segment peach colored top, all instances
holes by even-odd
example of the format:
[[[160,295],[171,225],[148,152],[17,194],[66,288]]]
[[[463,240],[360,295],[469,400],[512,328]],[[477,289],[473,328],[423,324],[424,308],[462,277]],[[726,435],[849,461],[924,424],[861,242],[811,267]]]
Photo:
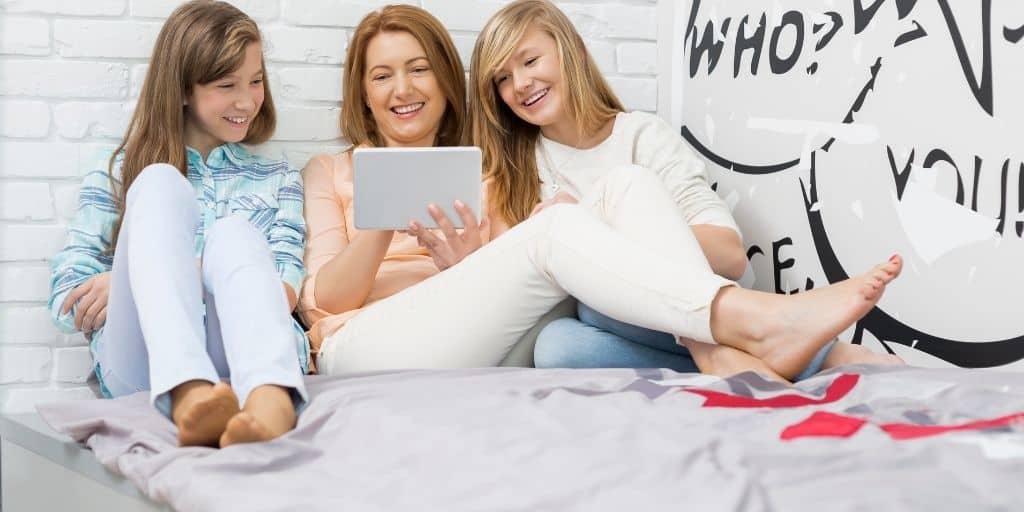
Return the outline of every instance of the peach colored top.
[[[346,249],[347,245],[361,231],[354,227],[353,204],[353,172],[350,150],[336,155],[319,154],[313,157],[303,171],[307,241],[305,256],[307,274],[299,299],[298,312],[310,329],[308,333],[313,352],[318,352],[325,338],[331,335],[368,305],[391,296],[438,273],[438,269],[426,249],[419,246],[416,238],[402,233],[396,233],[379,269],[367,299],[361,308],[339,312],[326,311],[318,306],[315,296],[316,278],[321,267]],[[485,185],[481,208],[486,212],[487,190]],[[485,243],[490,233],[482,233]]]

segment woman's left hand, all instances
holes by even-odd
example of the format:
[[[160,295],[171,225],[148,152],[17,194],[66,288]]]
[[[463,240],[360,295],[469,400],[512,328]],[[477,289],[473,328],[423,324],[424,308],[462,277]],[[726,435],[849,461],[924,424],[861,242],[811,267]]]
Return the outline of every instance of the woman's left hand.
[[[86,336],[91,338],[91,334],[104,325],[106,319],[110,285],[110,271],[94,275],[84,282],[76,287],[67,295],[61,309],[62,314],[66,314],[72,310],[73,306],[78,306],[75,310],[75,328],[83,332]]]
[[[444,236],[440,237],[432,230],[428,230],[415,221],[410,222],[408,234],[417,238],[419,245],[427,249],[439,270],[444,270],[460,262],[467,256],[478,249],[483,245],[482,235],[488,228],[488,220],[485,216],[478,222],[472,211],[462,201],[455,201],[454,207],[460,218],[464,227],[460,232],[456,230],[445,212],[433,204],[428,206],[428,212],[438,225],[440,231]]]

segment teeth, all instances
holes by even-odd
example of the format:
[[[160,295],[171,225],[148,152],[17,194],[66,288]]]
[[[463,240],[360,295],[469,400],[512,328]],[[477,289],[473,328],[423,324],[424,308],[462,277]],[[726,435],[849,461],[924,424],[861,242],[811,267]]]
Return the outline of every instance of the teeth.
[[[248,117],[226,117],[224,118],[231,122],[237,124],[243,124],[247,121]]]
[[[420,109],[424,106],[423,102],[413,104],[396,107],[395,106],[392,110],[399,114],[405,114],[410,113],[416,111]]]
[[[525,106],[529,106],[535,103],[540,99],[546,95],[549,89],[545,89],[540,91],[539,91],[527,99],[524,103]]]

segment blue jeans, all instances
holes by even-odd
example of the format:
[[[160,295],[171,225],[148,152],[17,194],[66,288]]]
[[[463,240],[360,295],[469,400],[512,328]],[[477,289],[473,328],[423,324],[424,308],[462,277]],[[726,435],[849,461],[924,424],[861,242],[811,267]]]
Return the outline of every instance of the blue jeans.
[[[580,302],[577,312],[578,318],[561,318],[550,323],[538,334],[534,354],[536,368],[667,368],[679,372],[700,372],[686,348],[677,344],[673,335],[620,322],[601,314]],[[836,341],[832,341],[819,351],[808,366],[795,380],[801,380],[809,377],[821,370],[822,363]]]

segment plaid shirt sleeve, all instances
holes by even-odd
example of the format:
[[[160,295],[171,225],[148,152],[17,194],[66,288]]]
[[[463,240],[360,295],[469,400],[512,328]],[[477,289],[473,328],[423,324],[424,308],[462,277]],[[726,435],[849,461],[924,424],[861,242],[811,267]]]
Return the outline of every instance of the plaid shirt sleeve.
[[[289,166],[283,183],[277,192],[278,210],[270,230],[268,241],[276,262],[277,268],[282,280],[293,288],[297,296],[306,273],[303,261],[306,232],[303,214],[303,184],[300,171]]]
[[[112,192],[108,173],[104,171],[95,171],[85,176],[80,193],[78,209],[68,228],[68,237],[65,246],[51,261],[51,276],[48,306],[52,318],[59,329],[67,333],[75,332],[74,321],[76,306],[67,314],[61,314],[61,306],[70,291],[94,275],[111,270],[113,257],[109,252],[113,227],[118,215],[115,196]]]

